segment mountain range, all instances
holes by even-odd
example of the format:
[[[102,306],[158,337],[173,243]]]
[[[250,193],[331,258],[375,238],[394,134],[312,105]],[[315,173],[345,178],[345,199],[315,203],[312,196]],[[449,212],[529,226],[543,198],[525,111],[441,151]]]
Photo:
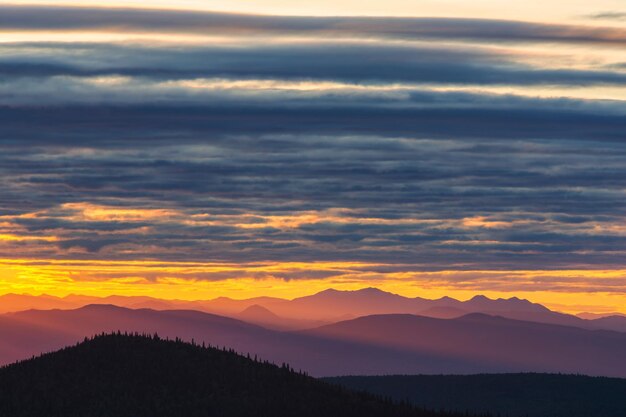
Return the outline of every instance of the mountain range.
[[[542,305],[514,297],[507,299],[491,299],[480,294],[464,302],[448,297],[433,300],[418,297],[410,298],[372,288],[353,291],[342,291],[330,289],[312,295],[289,300],[271,297],[261,297],[239,300],[223,297],[210,300],[187,301],[183,300],[166,300],[142,296],[120,296],[98,297],[72,295],[61,298],[45,295],[38,296],[11,294],[0,296],[0,314],[31,309],[45,310],[54,309],[75,309],[91,304],[107,304],[134,309],[145,308],[157,310],[195,310],[235,318],[276,330],[300,330],[364,316],[383,314],[412,314],[436,318],[458,318],[471,313],[479,313],[519,320],[562,325],[591,329],[626,331],[626,316],[617,313],[597,316],[586,314],[578,316],[553,311]]]
[[[132,309],[108,305],[91,305],[72,310],[32,310],[0,315],[0,363],[4,364],[64,347],[93,334],[116,331],[156,333],[173,338],[178,337],[188,341],[194,340],[231,348],[240,353],[249,353],[277,363],[285,362],[314,376],[408,374],[457,374],[519,372],[551,372],[626,377],[626,333],[516,320],[475,313],[452,319],[442,319],[406,314],[389,314],[365,316],[306,330],[292,331],[279,331],[227,317],[197,311],[173,310]]]

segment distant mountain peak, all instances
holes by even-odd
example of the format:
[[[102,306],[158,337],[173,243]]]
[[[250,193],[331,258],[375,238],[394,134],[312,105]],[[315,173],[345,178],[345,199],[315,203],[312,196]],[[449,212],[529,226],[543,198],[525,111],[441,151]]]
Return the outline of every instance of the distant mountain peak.
[[[324,290],[323,290],[315,294],[318,294],[316,295],[323,294],[332,294],[344,292],[346,291],[341,291],[334,288],[329,288]]]
[[[324,296],[330,296],[349,297],[354,296],[375,297],[386,296],[397,297],[401,297],[401,296],[388,292],[382,290],[374,287],[367,287],[354,290],[340,290],[332,288],[327,289],[319,292],[311,296],[305,297],[302,298],[306,298]]]
[[[503,317],[489,314],[480,312],[473,312],[464,315],[458,319],[463,320],[473,320],[490,321],[488,322],[497,321],[512,321],[512,319],[507,319]]]
[[[521,299],[517,297],[492,299],[483,295],[477,295],[462,304],[464,304],[474,310],[488,314],[497,313],[510,313],[515,312],[520,313],[524,312],[529,313],[540,313],[551,312],[548,308],[540,304],[533,303],[525,299]]]
[[[258,304],[254,304],[244,309],[238,316],[244,317],[263,318],[271,318],[275,319],[279,318],[277,315],[267,308]]]
[[[476,295],[469,300],[471,301],[494,301],[488,297],[484,295],[478,294],[480,295]]]
[[[392,293],[384,291],[380,289],[373,287],[367,287],[357,290],[356,290],[353,292],[368,294],[392,294]]]
[[[389,292],[387,292],[375,287],[367,287],[354,290],[339,290],[334,288],[330,288],[321,291],[317,293],[317,295],[324,294],[379,294],[383,294],[396,295]]]
[[[131,309],[111,304],[93,303],[95,304],[88,304],[84,306],[77,309],[77,310],[81,310],[86,311],[93,310],[97,311],[98,310],[102,310],[113,311],[111,310],[120,311],[124,311],[129,310]]]
[[[212,300],[213,301],[233,301],[233,299],[228,297],[222,296],[220,297],[218,297]]]

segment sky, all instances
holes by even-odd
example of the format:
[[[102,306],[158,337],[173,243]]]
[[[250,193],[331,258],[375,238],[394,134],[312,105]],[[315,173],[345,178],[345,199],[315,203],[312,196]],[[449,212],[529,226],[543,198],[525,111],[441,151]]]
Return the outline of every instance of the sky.
[[[148,295],[165,298],[197,299],[267,295],[291,298],[329,288],[352,289],[372,286],[409,296],[469,298],[477,293],[495,297],[524,297],[562,311],[626,312],[626,4],[621,0],[575,1],[550,0],[517,2],[488,0],[284,1],[14,1],[0,5],[0,293],[119,295]]]

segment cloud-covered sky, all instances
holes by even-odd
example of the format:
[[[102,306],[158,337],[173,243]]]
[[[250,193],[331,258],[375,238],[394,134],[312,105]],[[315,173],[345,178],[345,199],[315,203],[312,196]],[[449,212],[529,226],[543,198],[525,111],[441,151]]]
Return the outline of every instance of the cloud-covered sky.
[[[0,6],[0,292],[142,294],[188,298],[266,294],[292,296],[327,287],[352,288],[373,285],[411,295],[522,295],[567,310],[623,310],[626,298],[626,24],[618,2],[547,2],[547,14],[533,19],[533,1],[516,15],[496,2],[480,1],[472,8],[445,7],[424,1],[422,14],[400,1],[390,3],[391,13],[336,8],[319,14],[302,5],[300,16],[291,6],[280,14],[268,0],[266,9],[252,10],[235,1],[231,13],[193,10],[194,2],[150,5],[178,9],[157,11],[142,3],[75,3]]]

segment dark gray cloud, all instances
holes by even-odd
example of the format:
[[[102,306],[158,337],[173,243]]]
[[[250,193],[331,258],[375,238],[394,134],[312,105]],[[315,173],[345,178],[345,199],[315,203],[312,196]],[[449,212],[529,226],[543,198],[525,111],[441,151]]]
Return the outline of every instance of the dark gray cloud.
[[[485,85],[571,85],[586,86],[600,84],[626,85],[626,74],[620,71],[556,69],[538,68],[516,62],[513,57],[477,49],[432,48],[389,45],[368,45],[349,43],[329,45],[322,44],[258,46],[163,48],[100,45],[52,46],[40,45],[30,57],[22,51],[15,57],[11,57],[12,46],[0,60],[0,76],[16,78],[64,76],[81,77],[114,76],[145,77],[161,80],[172,80],[204,78],[303,80],[318,80],[357,83],[429,83]]]
[[[549,42],[600,43],[622,45],[626,42],[626,30],[614,28],[540,24],[536,23],[500,20],[444,18],[288,17],[246,15],[191,11],[165,11],[161,10],[32,6],[0,6],[0,28],[16,30],[73,30],[102,29],[122,31],[144,31],[232,35],[305,36],[348,37],[378,37],[396,39],[464,39],[489,42]]]
[[[404,136],[447,139],[452,138],[480,139],[489,138],[501,141],[532,139],[584,140],[624,142],[626,129],[626,119],[620,111],[609,111],[603,106],[575,105],[574,100],[569,107],[564,103],[559,107],[560,101],[495,97],[491,100],[484,96],[451,94],[439,106],[431,104],[439,95],[431,93],[412,97],[407,106],[380,103],[377,99],[364,100],[297,100],[271,103],[263,102],[252,103],[244,100],[202,105],[110,105],[104,106],[0,107],[0,129],[1,141],[19,146],[23,143],[44,145],[126,147],[130,143],[154,146],[160,144],[169,144],[173,141],[202,143],[210,137],[225,141],[231,136],[282,134],[311,135],[377,135],[389,137]],[[102,138],[102,131],[108,132],[106,139]],[[415,102],[432,106],[416,106]]]

